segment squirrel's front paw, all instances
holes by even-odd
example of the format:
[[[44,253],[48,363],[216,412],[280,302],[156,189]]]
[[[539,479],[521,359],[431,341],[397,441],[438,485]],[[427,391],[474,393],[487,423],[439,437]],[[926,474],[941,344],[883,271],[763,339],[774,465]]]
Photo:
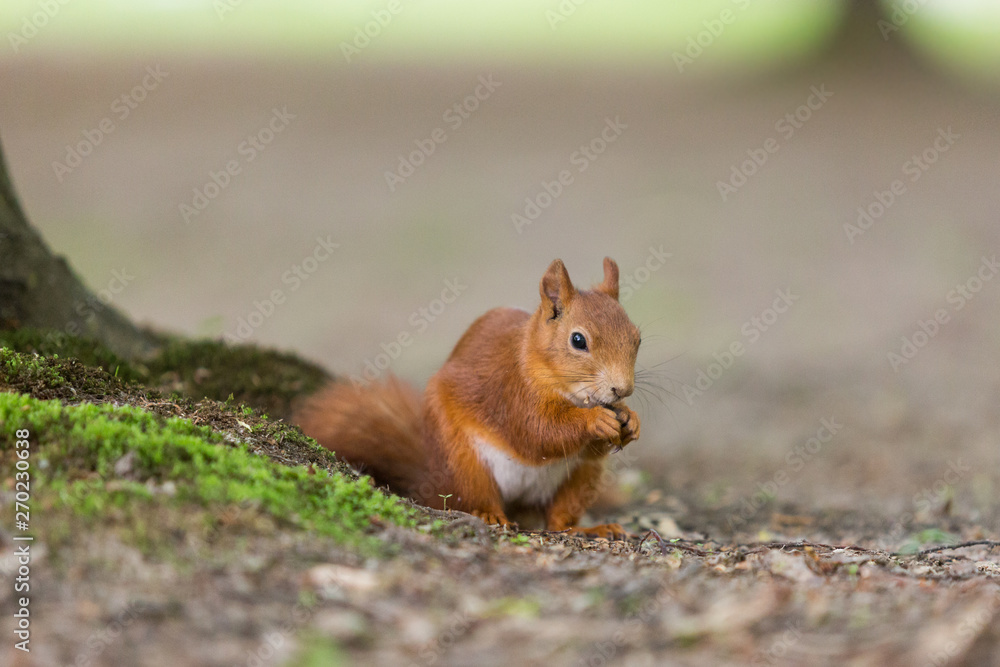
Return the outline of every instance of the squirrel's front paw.
[[[619,419],[614,411],[601,405],[587,410],[588,426],[588,433],[599,441],[608,442],[618,446],[620,441],[621,425]]]
[[[620,425],[620,438],[622,447],[633,441],[638,439],[640,434],[640,421],[635,411],[622,404],[615,406],[616,417]]]

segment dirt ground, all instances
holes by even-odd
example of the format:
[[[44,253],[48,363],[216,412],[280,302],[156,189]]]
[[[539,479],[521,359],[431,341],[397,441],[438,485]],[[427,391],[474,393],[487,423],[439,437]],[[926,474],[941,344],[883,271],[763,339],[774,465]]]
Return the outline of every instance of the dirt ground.
[[[76,531],[65,512],[36,506],[46,538],[33,544],[30,576],[33,650],[29,655],[4,646],[6,665],[341,664],[482,665],[621,664],[997,665],[995,616],[1000,609],[1000,540],[966,510],[927,496],[923,517],[807,507],[755,496],[737,506],[703,502],[655,487],[620,488],[627,506],[609,511],[636,533],[629,541],[584,540],[556,533],[492,529],[470,515],[426,511],[411,530],[373,520],[369,532],[392,552],[376,558],[266,518],[252,505],[223,506],[212,530],[198,529],[197,508],[169,503],[110,509],[103,520]],[[140,406],[164,417],[181,416],[206,425],[282,465],[330,466],[311,446],[275,434],[266,419],[235,406],[151,393],[70,361],[61,366],[57,382],[35,374],[0,388],[71,403],[83,400]],[[3,531],[0,569],[10,584],[18,568],[16,545]],[[954,486],[968,471],[958,462],[942,477]],[[0,605],[15,606],[6,586]],[[621,471],[627,448],[609,469]],[[839,426],[832,418],[823,425],[833,432]]]
[[[170,664],[417,664],[629,664],[1000,665],[1000,550],[987,544],[919,553],[934,546],[1000,538],[1000,338],[996,324],[1000,293],[991,263],[998,247],[998,101],[918,64],[877,36],[775,77],[745,81],[690,80],[671,70],[578,72],[487,64],[446,69],[341,63],[218,62],[175,57],[69,62],[29,57],[0,65],[0,114],[8,161],[30,217],[97,289],[112,290],[115,270],[133,276],[112,299],[138,319],[191,334],[234,335],[275,289],[287,298],[247,338],[303,353],[336,373],[360,373],[405,332],[414,340],[393,355],[391,370],[418,383],[427,378],[473,318],[494,305],[533,305],[541,272],[558,255],[581,283],[598,278],[601,256],[612,254],[638,286],[626,307],[644,330],[643,365],[656,387],[633,400],[643,420],[643,438],[617,456],[610,475],[625,506],[595,511],[593,519],[618,518],[646,540],[608,544],[541,534],[501,535],[463,518],[449,540],[387,527],[379,529],[401,552],[387,561],[367,561],[306,534],[255,534],[240,522],[209,545],[178,546],[177,562],[152,561],[110,535],[80,535],[82,559],[40,563],[41,608],[51,638],[32,660],[0,648],[13,664]],[[52,165],[157,63],[170,74],[74,171],[58,180]],[[616,116],[629,126],[535,221],[518,233],[511,220]],[[439,125],[448,139],[393,191],[384,176]],[[242,169],[209,205],[186,223],[180,209],[233,158]],[[502,84],[456,129],[441,114],[491,74]],[[238,148],[284,107],[296,116],[252,162]],[[774,137],[780,148],[724,200],[718,184]],[[833,94],[789,137],[777,125],[823,85]],[[852,236],[844,228],[889,195],[897,178],[903,185],[866,230]],[[467,286],[454,302],[428,318],[448,279]],[[314,254],[322,238],[341,244],[326,261]],[[303,280],[284,277],[311,257],[318,261]],[[654,270],[650,262],[659,247],[672,256]],[[794,296],[784,313],[777,310],[782,289]],[[123,635],[92,640],[120,622]],[[934,161],[911,171],[925,151]]]

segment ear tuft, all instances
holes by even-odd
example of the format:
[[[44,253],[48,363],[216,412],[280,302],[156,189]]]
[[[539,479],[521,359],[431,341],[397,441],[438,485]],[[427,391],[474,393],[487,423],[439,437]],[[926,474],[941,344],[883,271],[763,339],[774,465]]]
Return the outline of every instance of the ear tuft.
[[[571,282],[568,273],[562,261],[556,258],[549,266],[540,283],[540,292],[543,310],[548,313],[547,319],[558,319],[577,292]]]
[[[604,281],[599,285],[595,287],[595,290],[601,292],[610,296],[616,300],[619,298],[619,268],[615,261],[609,257],[605,257],[603,265],[604,269]]]

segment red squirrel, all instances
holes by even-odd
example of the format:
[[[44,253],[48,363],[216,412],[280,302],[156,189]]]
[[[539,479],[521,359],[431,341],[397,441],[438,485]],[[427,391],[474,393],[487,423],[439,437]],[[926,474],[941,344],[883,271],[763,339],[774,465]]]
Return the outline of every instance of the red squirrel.
[[[462,336],[441,369],[429,381],[423,396],[394,377],[367,385],[334,382],[306,401],[293,418],[305,433],[394,492],[436,509],[448,507],[466,511],[492,524],[510,525],[509,513],[521,509],[542,511],[547,529],[620,540],[628,535],[619,523],[580,528],[575,525],[596,497],[605,457],[639,437],[640,419],[622,400],[633,393],[636,356],[642,338],[619,302],[619,269],[613,259],[604,258],[604,281],[589,290],[576,290],[561,259],[552,262],[540,282],[541,303],[533,313],[511,308],[496,308],[479,317]]]

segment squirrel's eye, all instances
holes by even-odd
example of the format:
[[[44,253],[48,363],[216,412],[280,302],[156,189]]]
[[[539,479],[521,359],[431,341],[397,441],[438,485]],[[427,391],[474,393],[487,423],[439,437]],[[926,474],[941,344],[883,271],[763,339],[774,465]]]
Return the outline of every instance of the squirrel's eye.
[[[570,340],[571,344],[575,349],[585,351],[588,349],[587,341],[585,337],[582,333],[578,332],[573,332]]]

